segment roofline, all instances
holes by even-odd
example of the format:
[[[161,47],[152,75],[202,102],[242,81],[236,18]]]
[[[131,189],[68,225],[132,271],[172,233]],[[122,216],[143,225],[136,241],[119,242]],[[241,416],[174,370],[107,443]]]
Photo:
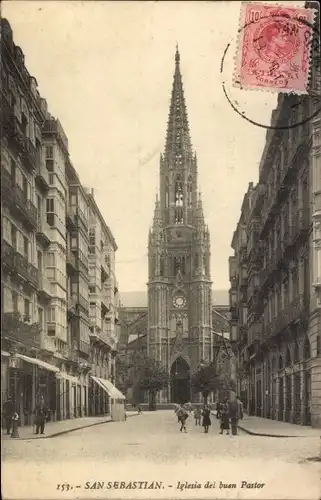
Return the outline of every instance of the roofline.
[[[86,193],[89,203],[91,203],[99,218],[101,223],[103,226],[109,237],[111,241],[113,246],[113,250],[115,251],[119,250],[114,237],[109,227],[103,217],[97,204],[93,194],[88,192]]]

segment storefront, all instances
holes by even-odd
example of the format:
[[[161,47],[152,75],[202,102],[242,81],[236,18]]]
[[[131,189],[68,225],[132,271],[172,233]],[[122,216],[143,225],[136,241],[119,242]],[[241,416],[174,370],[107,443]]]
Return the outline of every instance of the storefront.
[[[52,404],[52,393],[55,389],[56,378],[55,374],[59,372],[58,368],[37,358],[30,357],[26,355],[18,353],[11,354],[1,351],[2,362],[2,392],[1,405],[10,397],[14,400],[16,410],[20,417],[20,426],[33,425],[34,413],[38,401],[42,395],[49,410],[49,420],[55,412],[55,408]]]
[[[91,376],[91,378],[96,385],[110,398],[110,411],[111,417],[113,421],[121,421],[125,419],[125,397],[109,380],[100,378],[99,377]]]

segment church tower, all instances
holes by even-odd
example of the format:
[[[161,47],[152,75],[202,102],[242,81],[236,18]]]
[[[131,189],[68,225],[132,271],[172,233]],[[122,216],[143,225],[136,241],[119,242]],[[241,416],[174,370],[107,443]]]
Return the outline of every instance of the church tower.
[[[160,156],[160,192],[156,199],[153,223],[149,233],[148,253],[149,258],[148,305],[148,352],[150,356],[162,362],[171,375],[171,383],[167,390],[162,391],[159,398],[160,402],[184,402],[198,399],[191,392],[190,377],[202,362],[209,362],[212,358],[212,317],[210,263],[210,240],[208,227],[205,225],[201,198],[197,188],[197,157],[192,148],[180,66],[180,54],[176,47],[175,68],[164,153]]]

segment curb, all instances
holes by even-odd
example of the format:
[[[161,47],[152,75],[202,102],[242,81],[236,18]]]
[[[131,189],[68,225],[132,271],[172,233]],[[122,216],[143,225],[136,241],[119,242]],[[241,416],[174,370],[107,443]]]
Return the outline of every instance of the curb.
[[[20,441],[25,440],[29,441],[31,440],[50,439],[73,432],[87,428],[114,422],[114,421],[110,419],[111,420],[106,420],[101,422],[97,422],[90,424],[71,429],[66,430],[55,433],[47,436],[31,437],[16,438],[15,440],[19,440]],[[131,417],[137,416],[135,415],[127,415],[127,419]]]
[[[286,435],[276,434],[278,435],[266,433],[260,433],[252,431],[251,431],[240,425],[238,425],[238,428],[244,432],[250,435],[254,436],[263,437],[282,438],[301,438],[306,436],[300,436]]]

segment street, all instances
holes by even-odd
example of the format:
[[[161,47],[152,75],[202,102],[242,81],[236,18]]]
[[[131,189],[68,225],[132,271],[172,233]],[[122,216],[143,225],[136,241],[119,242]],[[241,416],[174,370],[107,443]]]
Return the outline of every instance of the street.
[[[2,442],[3,464],[3,498],[169,498],[286,498],[315,500],[320,498],[320,464],[304,460],[318,455],[320,438],[316,437],[288,438],[275,438],[252,436],[242,432],[237,436],[220,435],[218,421],[213,417],[209,434],[204,434],[202,427],[195,427],[192,416],[188,419],[187,434],[179,433],[179,425],[172,411],[158,411],[128,418],[126,422],[106,423],[50,439],[34,440],[7,440]]]

